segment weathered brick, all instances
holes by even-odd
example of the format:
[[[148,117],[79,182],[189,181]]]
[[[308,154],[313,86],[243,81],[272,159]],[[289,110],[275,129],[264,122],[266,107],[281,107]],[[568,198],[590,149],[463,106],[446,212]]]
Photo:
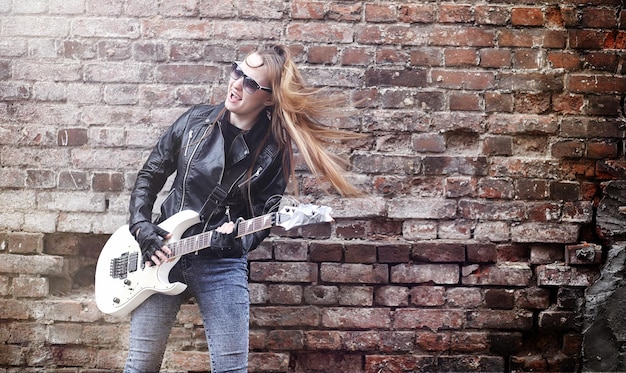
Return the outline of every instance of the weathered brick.
[[[470,308],[476,308],[483,304],[483,294],[482,290],[477,288],[473,288],[455,287],[456,288],[451,288],[446,291],[445,297],[447,304],[453,307]]]
[[[274,285],[269,285],[267,289],[269,302],[273,304],[300,304],[302,300],[303,291],[301,286],[295,285],[279,284]]]
[[[377,372],[386,369],[396,372],[403,371],[431,371],[436,369],[436,362],[435,358],[431,356],[410,354],[412,355],[367,355],[365,358],[365,372]]]
[[[32,298],[40,298],[45,297],[49,295],[49,282],[47,278],[43,277],[18,277],[13,280],[13,294],[15,297]]]
[[[511,237],[514,242],[544,242],[548,243],[553,242],[568,243],[572,243],[577,241],[579,229],[578,225],[569,224],[531,223],[524,223],[522,224],[511,226]]]
[[[479,371],[503,371],[505,366],[504,358],[491,356],[471,356],[466,355],[462,356],[455,355],[453,356],[442,356],[438,357],[437,362],[439,369],[447,371],[469,371],[476,369]]]
[[[458,283],[460,272],[458,265],[448,264],[400,264],[391,267],[391,283],[411,283],[415,284],[431,282],[438,284],[454,284]]]
[[[465,325],[465,316],[464,312],[460,310],[422,309],[400,308],[393,312],[393,327],[399,329],[419,329],[426,328],[435,331],[442,329],[462,329]]]
[[[549,264],[538,266],[536,270],[537,280],[537,284],[540,286],[562,286],[585,287],[589,286],[594,283],[599,274],[597,270],[584,268],[566,266],[561,264]]]
[[[388,266],[385,264],[376,264],[372,265],[368,264],[356,264],[347,263],[343,264],[333,263],[322,263],[320,267],[320,279],[323,281],[333,283],[358,283],[362,284],[373,283],[388,283]]]
[[[356,328],[361,329],[389,329],[392,323],[391,312],[388,308],[350,308],[344,307],[342,308],[326,308],[321,311],[321,325],[327,328],[350,329]]]
[[[467,266],[463,268],[462,282],[466,285],[492,285],[515,286],[529,286],[532,278],[532,271],[528,264],[524,263],[498,263],[494,265]]]
[[[269,262],[252,262],[250,265],[250,280],[255,281],[286,282],[313,282],[317,281],[317,265],[313,263],[295,262],[291,263]]]
[[[341,286],[339,290],[339,305],[346,306],[365,306],[365,307],[373,305],[373,288],[365,286]]]
[[[274,328],[279,327],[305,326],[314,327],[319,325],[320,315],[320,309],[306,306],[304,307],[257,307],[253,306],[250,310],[250,323],[252,327],[258,327],[269,326]]]
[[[434,242],[425,242],[423,243],[418,243],[414,244],[411,253],[411,258],[420,262],[465,262],[465,245],[460,243]]]
[[[410,289],[409,298],[410,296],[410,303],[419,306],[425,306],[429,307],[436,306],[441,306],[445,304],[446,300],[446,295],[445,288],[438,286],[418,286]]]
[[[337,350],[341,349],[342,340],[340,332],[334,331],[309,331],[304,333],[305,343],[305,347],[310,350]]]
[[[408,261],[411,250],[411,246],[407,244],[389,244],[385,245],[380,245],[377,247],[378,259],[378,263],[400,263]]]
[[[525,330],[530,330],[533,326],[533,313],[529,311],[503,310],[490,310],[480,310],[470,311],[467,316],[467,322],[466,326],[470,328],[483,328]]]
[[[405,287],[391,286],[385,286],[376,289],[374,296],[375,303],[380,305],[387,306],[407,306],[409,302],[409,289]]]

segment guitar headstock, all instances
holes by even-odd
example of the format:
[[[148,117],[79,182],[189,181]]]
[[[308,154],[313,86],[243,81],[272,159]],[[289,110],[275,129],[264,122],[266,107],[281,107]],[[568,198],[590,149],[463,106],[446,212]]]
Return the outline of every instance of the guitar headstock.
[[[330,207],[310,204],[300,204],[296,206],[283,206],[276,214],[276,225],[282,227],[287,230],[297,227],[314,224],[330,222],[334,220],[330,214],[332,210]]]

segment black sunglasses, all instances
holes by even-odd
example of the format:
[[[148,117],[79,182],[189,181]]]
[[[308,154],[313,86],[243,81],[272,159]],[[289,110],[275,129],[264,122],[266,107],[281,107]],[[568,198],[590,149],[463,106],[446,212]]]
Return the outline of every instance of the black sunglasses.
[[[250,94],[254,94],[257,90],[261,90],[267,92],[272,93],[272,89],[267,87],[260,86],[255,80],[245,74],[242,70],[238,62],[233,62],[231,66],[230,76],[233,80],[237,80],[243,77],[243,87],[246,92]]]

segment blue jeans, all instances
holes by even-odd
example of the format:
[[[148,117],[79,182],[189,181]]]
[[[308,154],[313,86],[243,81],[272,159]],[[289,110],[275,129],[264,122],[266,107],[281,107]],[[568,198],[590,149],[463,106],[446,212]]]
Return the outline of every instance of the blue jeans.
[[[129,353],[124,372],[159,372],[166,347],[166,342],[181,305],[189,297],[194,296],[201,312],[210,354],[211,372],[246,372],[248,361],[249,321],[249,303],[247,261],[245,257],[237,258],[209,259],[199,255],[190,254],[181,258],[170,272],[170,281],[181,281],[188,285],[187,291],[175,296],[154,294],[133,311],[131,318]]]

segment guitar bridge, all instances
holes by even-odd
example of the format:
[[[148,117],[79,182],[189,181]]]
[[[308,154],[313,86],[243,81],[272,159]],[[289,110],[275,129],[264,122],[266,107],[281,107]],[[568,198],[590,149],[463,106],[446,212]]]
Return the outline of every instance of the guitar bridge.
[[[110,270],[110,274],[112,278],[125,279],[128,275],[128,273],[136,271],[138,267],[138,253],[124,253],[119,257],[111,259]]]

